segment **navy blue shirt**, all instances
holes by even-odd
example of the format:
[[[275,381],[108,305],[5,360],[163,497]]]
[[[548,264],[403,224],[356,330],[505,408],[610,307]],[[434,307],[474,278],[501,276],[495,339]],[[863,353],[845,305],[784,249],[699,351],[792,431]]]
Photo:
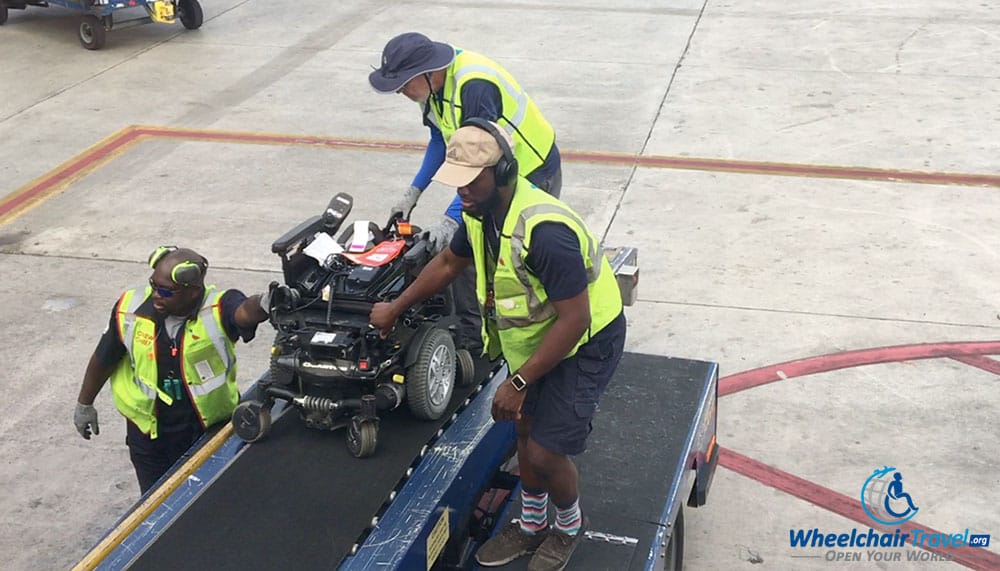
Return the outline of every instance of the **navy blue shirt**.
[[[165,324],[165,318],[154,311],[151,297],[142,303],[135,314],[152,319],[155,323],[156,337],[157,370],[159,375],[159,389],[174,397],[181,388],[175,388],[169,379],[180,379],[181,368],[179,354],[174,354],[172,348],[179,347],[180,339],[183,335],[183,323],[178,328],[175,336],[171,338]],[[175,399],[172,405],[168,405],[158,398],[156,412],[161,431],[169,432],[200,423],[187,391],[183,391],[181,399]],[[238,307],[246,300],[246,296],[239,290],[231,289],[225,292],[220,299],[221,313],[224,331],[233,343],[242,337],[245,343],[253,339],[257,328],[244,329],[239,327],[235,320],[235,314]],[[127,355],[127,350],[118,335],[116,310],[117,302],[112,310],[107,330],[102,334],[95,352],[97,361],[102,367],[111,368]]]
[[[555,222],[546,222],[538,225],[533,229],[530,249],[525,262],[529,271],[538,278],[551,301],[559,301],[572,298],[584,291],[588,284],[586,269],[580,251],[580,245],[576,235],[568,226]],[[474,257],[466,227],[463,223],[455,233],[450,246],[455,255],[465,258]],[[494,252],[499,252],[499,240],[492,216],[486,215],[483,221],[484,236],[490,241],[490,249]],[[499,227],[504,223],[500,220]]]
[[[462,104],[460,122],[468,119],[477,117],[496,122],[503,116],[502,98],[498,87],[493,83],[484,79],[473,79],[464,83],[461,92]],[[434,175],[445,159],[446,144],[442,133],[434,124],[431,118],[432,110],[430,105],[445,105],[443,90],[434,94],[424,107],[423,122],[430,130],[430,138],[421,167],[411,184],[422,190],[426,189]],[[561,156],[554,142],[552,148],[544,159],[543,164],[530,173],[520,173],[533,182],[547,180],[561,169]],[[460,199],[456,195],[445,214],[462,224]]]

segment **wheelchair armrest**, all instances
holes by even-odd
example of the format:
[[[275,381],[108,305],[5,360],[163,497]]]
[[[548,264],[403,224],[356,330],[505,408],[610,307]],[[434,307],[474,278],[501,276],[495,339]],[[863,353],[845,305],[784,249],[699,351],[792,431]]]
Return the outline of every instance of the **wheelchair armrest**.
[[[417,240],[411,248],[403,256],[404,263],[410,267],[425,265],[431,258],[431,251],[430,242],[426,240]]]
[[[290,230],[273,242],[271,247],[272,253],[284,255],[305,239],[310,238],[322,227],[322,217],[318,215],[309,218]]]

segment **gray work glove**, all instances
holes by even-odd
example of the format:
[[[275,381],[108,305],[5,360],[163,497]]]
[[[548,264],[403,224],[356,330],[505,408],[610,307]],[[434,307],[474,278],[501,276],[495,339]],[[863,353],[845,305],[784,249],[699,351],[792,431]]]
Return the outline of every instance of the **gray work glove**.
[[[89,440],[92,431],[94,435],[99,435],[98,414],[96,408],[91,405],[85,405],[78,402],[75,409],[73,420],[77,430],[83,438]]]
[[[445,216],[440,222],[428,228],[422,233],[423,239],[428,241],[432,254],[435,255],[439,253],[449,246],[453,236],[459,226],[458,222],[449,217]]]
[[[404,221],[409,219],[411,211],[413,210],[417,203],[421,194],[421,190],[415,186],[411,185],[406,191],[402,198],[398,202],[392,206],[390,213],[390,217],[398,213],[402,213]]]
[[[261,308],[266,314],[270,315],[271,311],[271,305],[272,293],[279,285],[277,281],[271,281],[268,288],[261,293],[259,303]]]

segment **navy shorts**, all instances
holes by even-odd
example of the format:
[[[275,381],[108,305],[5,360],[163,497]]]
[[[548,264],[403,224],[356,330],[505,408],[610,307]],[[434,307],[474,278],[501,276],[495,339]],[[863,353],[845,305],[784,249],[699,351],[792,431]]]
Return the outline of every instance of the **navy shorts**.
[[[529,386],[522,407],[522,414],[531,418],[530,438],[545,449],[564,455],[574,455],[582,453],[586,448],[586,441],[592,428],[591,422],[599,407],[599,400],[611,379],[623,354],[626,334],[626,321],[623,313],[579,348],[573,356],[563,360],[552,370],[538,381]]]

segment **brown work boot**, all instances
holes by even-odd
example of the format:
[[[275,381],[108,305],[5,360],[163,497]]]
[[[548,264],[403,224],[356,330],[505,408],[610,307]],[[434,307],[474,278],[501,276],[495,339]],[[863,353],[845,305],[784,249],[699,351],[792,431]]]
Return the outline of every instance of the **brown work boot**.
[[[490,567],[504,565],[524,555],[534,553],[538,547],[545,539],[549,532],[548,528],[533,535],[524,534],[520,529],[519,521],[515,520],[509,523],[502,531],[485,542],[477,552],[475,558],[478,564],[485,567]]]
[[[577,546],[584,536],[584,533],[589,526],[589,520],[585,517],[578,532],[571,536],[554,529],[549,530],[547,538],[537,549],[528,566],[528,571],[560,571],[565,568]]]

